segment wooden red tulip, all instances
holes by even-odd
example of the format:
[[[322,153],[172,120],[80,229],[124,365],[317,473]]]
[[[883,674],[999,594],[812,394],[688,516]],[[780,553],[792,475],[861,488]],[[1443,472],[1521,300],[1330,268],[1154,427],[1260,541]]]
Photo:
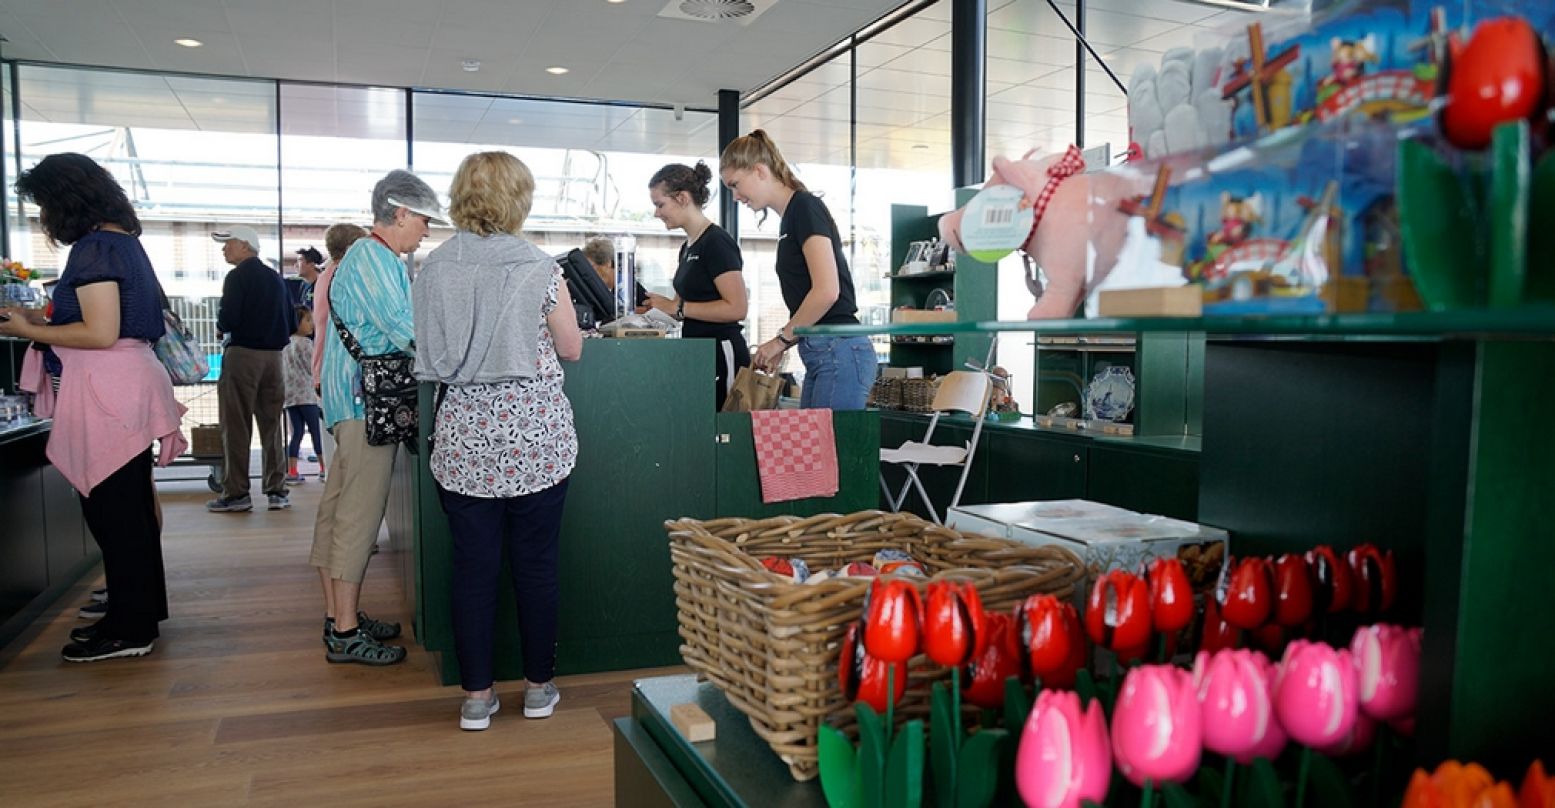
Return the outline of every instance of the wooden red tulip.
[[[903,580],[875,578],[867,594],[864,606],[863,644],[870,656],[888,663],[904,663],[918,652],[920,644],[919,624],[922,610],[920,599],[916,589]]]
[[[1149,589],[1152,619],[1155,630],[1161,632],[1177,632],[1191,624],[1194,612],[1193,595],[1190,581],[1180,560],[1174,558],[1157,558],[1150,563],[1147,574]]]
[[[1152,627],[1148,587],[1145,581],[1126,571],[1114,570],[1098,578],[1090,594],[1085,617],[1085,626],[1090,639],[1097,644],[1115,651],[1140,647],[1149,642]]]
[[[1089,652],[1086,634],[1074,605],[1066,601],[1062,605],[1066,630],[1069,641],[1069,652],[1065,663],[1056,671],[1044,677],[1043,685],[1048,688],[1057,688],[1072,689],[1076,685],[1078,673],[1087,663]]]
[[[1218,605],[1213,598],[1208,598],[1206,603],[1199,650],[1212,654],[1219,650],[1236,648],[1238,640],[1238,630],[1228,624],[1221,618]]]
[[[1351,549],[1346,557],[1354,580],[1353,605],[1354,611],[1363,616],[1373,616],[1390,608],[1396,596],[1397,578],[1396,567],[1392,551],[1383,551],[1370,542]]]
[[[1349,564],[1340,558],[1329,545],[1319,545],[1306,553],[1306,560],[1312,577],[1314,612],[1338,613],[1349,608],[1352,596],[1353,582]]]
[[[871,656],[864,647],[862,625],[856,621],[848,626],[840,653],[838,669],[839,683],[845,698],[850,702],[864,701],[878,712],[885,712],[905,694],[907,676],[905,666],[898,665],[893,675],[888,675],[891,665]],[[887,695],[888,683],[895,691],[888,704]]]
[[[964,694],[967,701],[983,709],[997,709],[1004,705],[1006,678],[1020,675],[1023,655],[1013,618],[999,613],[987,613],[987,642],[983,650],[969,663],[964,679]]]
[[[1015,618],[1019,642],[1023,652],[1021,659],[1025,678],[1029,679],[1033,674],[1045,679],[1065,665],[1070,656],[1070,637],[1062,603],[1053,595],[1039,594],[1031,596],[1017,607]]]
[[[1313,588],[1310,573],[1306,562],[1302,556],[1294,554],[1283,554],[1274,562],[1275,586],[1276,593],[1273,622],[1287,628],[1305,623],[1313,613]]]
[[[1529,22],[1519,17],[1505,16],[1479,22],[1466,44],[1456,36],[1449,38],[1450,68],[1445,70],[1445,102],[1440,117],[1443,132],[1452,144],[1467,149],[1481,149],[1490,144],[1494,127],[1506,121],[1531,120],[1537,126],[1542,125],[1543,112],[1549,107],[1548,91],[1549,71],[1547,58],[1538,33]]]
[[[1229,559],[1215,592],[1222,619],[1233,627],[1250,630],[1260,627],[1268,620],[1273,608],[1273,596],[1272,573],[1267,562],[1258,556],[1239,560]]]
[[[923,647],[930,659],[944,667],[962,667],[981,654],[988,641],[986,617],[976,587],[967,582],[938,581],[928,585],[923,610]]]

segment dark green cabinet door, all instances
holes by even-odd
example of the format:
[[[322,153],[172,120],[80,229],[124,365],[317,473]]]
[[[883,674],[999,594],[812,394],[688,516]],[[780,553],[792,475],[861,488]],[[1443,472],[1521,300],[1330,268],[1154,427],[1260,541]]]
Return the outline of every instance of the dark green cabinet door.
[[[805,499],[769,504],[763,504],[751,427],[751,415],[747,413],[720,413],[716,415],[716,517],[764,518],[779,515],[807,516],[822,513],[846,513],[877,508],[880,488],[878,478],[881,419],[877,411],[834,412],[833,423],[839,469],[839,490],[835,497]]]
[[[1086,495],[1087,460],[1085,442],[1081,439],[1070,439],[1059,436],[1025,435],[998,431],[988,437],[982,449],[988,468],[986,502],[1020,502],[1042,500],[1082,498]]]
[[[1089,450],[1089,466],[1087,474],[1088,499],[1148,514],[1157,514],[1190,521],[1196,521],[1198,493],[1198,463],[1196,458],[1173,456],[1149,452],[1094,446]]]

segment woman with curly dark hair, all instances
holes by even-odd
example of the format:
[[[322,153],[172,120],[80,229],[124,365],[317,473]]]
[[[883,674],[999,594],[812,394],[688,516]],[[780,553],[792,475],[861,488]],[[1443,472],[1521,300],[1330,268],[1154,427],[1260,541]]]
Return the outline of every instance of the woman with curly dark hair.
[[[62,653],[65,661],[84,662],[149,654],[167,612],[159,511],[152,473],[152,443],[160,440],[160,464],[170,462],[186,445],[179,429],[183,407],[175,400],[169,375],[151,349],[165,331],[161,289],[140,239],[141,225],[122,188],[105,169],[84,155],[68,153],[51,155],[20,175],[15,185],[19,196],[38,205],[41,224],[51,243],[72,246],[54,294],[51,320],[24,309],[0,309],[0,334],[34,341],[24,365],[22,386],[37,395],[35,411],[54,420],[46,456],[79,493],[86,522],[102,552],[110,599],[106,616],[95,624],[74,630]]]

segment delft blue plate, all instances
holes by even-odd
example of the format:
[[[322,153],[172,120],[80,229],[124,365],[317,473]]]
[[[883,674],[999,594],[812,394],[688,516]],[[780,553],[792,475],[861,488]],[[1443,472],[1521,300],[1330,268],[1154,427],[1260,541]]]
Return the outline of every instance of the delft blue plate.
[[[1098,372],[1086,389],[1085,400],[1086,417],[1119,423],[1126,419],[1134,406],[1135,394],[1135,379],[1130,368],[1124,365],[1112,365]]]

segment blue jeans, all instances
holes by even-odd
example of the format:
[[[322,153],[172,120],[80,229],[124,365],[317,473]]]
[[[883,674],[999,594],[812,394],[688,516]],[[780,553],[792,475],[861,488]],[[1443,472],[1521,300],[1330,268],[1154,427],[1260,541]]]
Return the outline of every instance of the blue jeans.
[[[869,393],[878,373],[878,361],[872,344],[866,336],[836,337],[801,337],[798,348],[805,371],[800,404],[802,408],[827,408],[836,411],[863,410]]]

